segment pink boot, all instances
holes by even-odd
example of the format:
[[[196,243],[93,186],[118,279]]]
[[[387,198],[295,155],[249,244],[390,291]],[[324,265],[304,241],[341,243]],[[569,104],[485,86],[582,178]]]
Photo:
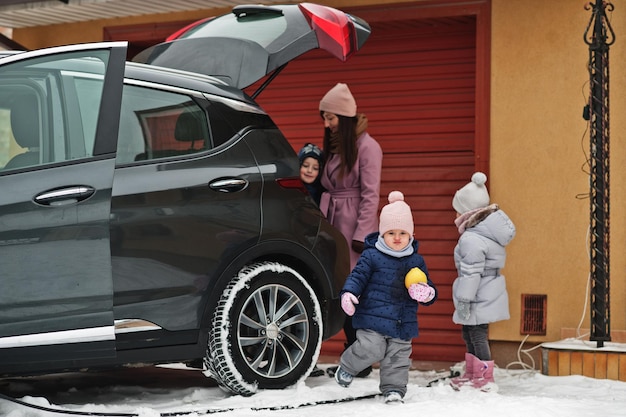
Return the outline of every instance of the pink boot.
[[[450,384],[454,389],[459,390],[461,387],[466,385],[486,392],[489,391],[497,390],[493,375],[494,367],[494,361],[483,361],[470,353],[466,353],[465,358],[466,362],[465,367],[465,372],[462,376],[451,379]]]
[[[473,377],[474,373],[474,362],[479,361],[477,357],[469,353],[465,353],[465,371],[462,376],[452,378],[450,381],[450,385],[457,390],[462,386],[469,383]]]
[[[470,381],[471,386],[475,388],[479,389],[483,391],[492,391],[495,387],[497,390],[494,379],[493,375],[494,369],[494,361],[481,361],[476,359],[477,362],[475,362],[476,366],[474,369],[474,374]]]

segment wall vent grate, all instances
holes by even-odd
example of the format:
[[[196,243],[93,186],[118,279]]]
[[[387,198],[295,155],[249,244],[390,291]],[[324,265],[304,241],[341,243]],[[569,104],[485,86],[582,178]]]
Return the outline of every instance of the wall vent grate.
[[[521,320],[520,333],[530,335],[546,335],[546,321],[547,295],[543,294],[522,294],[521,307]]]

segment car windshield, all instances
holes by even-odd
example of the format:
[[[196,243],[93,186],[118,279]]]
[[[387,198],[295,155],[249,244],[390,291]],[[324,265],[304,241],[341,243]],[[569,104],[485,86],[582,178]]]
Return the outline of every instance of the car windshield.
[[[287,27],[287,21],[284,15],[280,14],[262,13],[256,14],[241,15],[239,18],[233,14],[225,15],[215,19],[210,20],[190,30],[180,37],[184,38],[224,37],[254,41],[264,47],[270,44],[284,33]]]

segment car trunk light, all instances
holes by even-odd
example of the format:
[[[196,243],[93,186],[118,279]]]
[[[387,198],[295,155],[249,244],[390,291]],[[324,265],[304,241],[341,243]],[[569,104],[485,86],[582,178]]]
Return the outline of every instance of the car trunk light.
[[[288,189],[297,189],[306,194],[309,194],[302,180],[298,177],[290,177],[286,178],[280,178],[275,181],[283,188]]]
[[[320,48],[327,51],[342,61],[346,61],[357,49],[356,40],[353,36],[355,34],[354,23],[343,13],[337,13],[334,9],[310,3],[301,3],[299,7],[309,22],[310,26],[315,32],[318,42]]]

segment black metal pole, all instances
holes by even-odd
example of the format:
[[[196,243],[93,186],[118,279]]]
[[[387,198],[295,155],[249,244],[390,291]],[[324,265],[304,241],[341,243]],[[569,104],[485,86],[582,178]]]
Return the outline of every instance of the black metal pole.
[[[607,1],[596,0],[595,4],[589,3],[584,8],[592,10],[592,15],[583,39],[589,47],[590,100],[589,104],[590,116],[590,216],[591,280],[591,319],[590,340],[597,342],[597,347],[603,347],[605,341],[610,341],[610,239],[610,167],[609,152],[610,148],[609,121],[609,47],[616,39],[606,15],[606,10],[613,11],[613,5]]]

